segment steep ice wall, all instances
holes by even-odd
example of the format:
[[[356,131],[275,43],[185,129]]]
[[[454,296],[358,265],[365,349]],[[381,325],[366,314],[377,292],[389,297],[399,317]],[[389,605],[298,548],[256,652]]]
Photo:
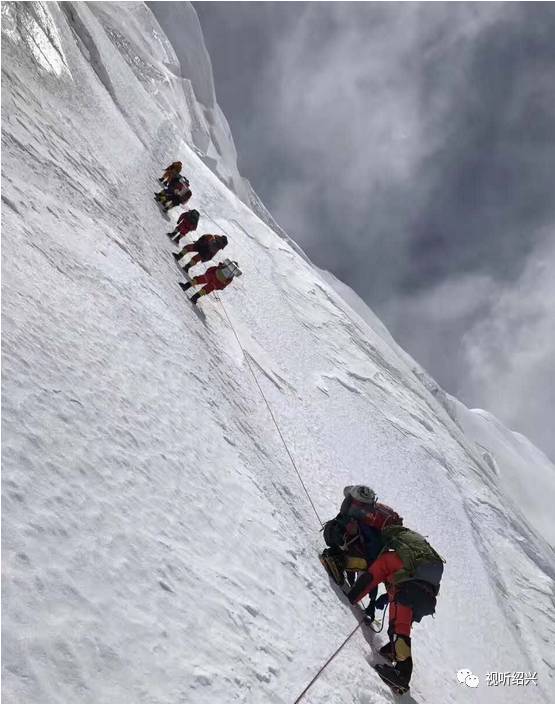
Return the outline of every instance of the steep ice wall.
[[[209,93],[210,79],[176,74],[177,57],[159,24],[143,3],[4,3],[2,7],[3,569],[3,696],[8,703],[230,702],[290,704],[354,626],[356,615],[329,585],[317,560],[321,528],[250,372],[263,390],[321,519],[334,515],[345,483],[368,482],[448,559],[436,617],[415,626],[412,702],[550,702],[553,659],[553,553],[527,504],[515,501],[483,447],[502,430],[479,437],[439,388],[393,341],[369,311],[353,309],[287,239],[278,236],[208,168],[198,143],[208,124],[196,91]],[[151,200],[160,168],[178,156],[184,162],[202,218],[198,232],[225,232],[245,275],[216,299],[205,299],[196,313],[182,294],[165,233],[169,226]],[[368,664],[384,639],[360,630],[307,694],[305,703],[380,704],[392,698]],[[486,671],[538,671],[537,686],[487,687]],[[523,472],[540,472],[547,492],[551,469],[528,448]],[[454,673],[465,666],[482,678],[476,691],[459,686]],[[509,445],[504,449],[518,473],[519,457]],[[186,40],[199,47],[198,27]]]
[[[191,134],[191,142],[202,160],[234,193],[280,236],[289,241],[289,237],[280,227],[260,200],[251,183],[240,175],[237,164],[237,153],[229,125],[216,100],[211,61],[206,47],[197,15],[190,3],[151,2],[147,4],[159,22],[171,44],[176,56],[175,63],[167,65],[174,74],[190,84],[195,97],[193,109],[198,115],[198,120],[201,127]]]
[[[248,183],[240,176],[237,166],[237,154],[228,123],[216,101],[211,62],[204,40],[198,18],[191,4],[183,2],[176,4],[164,2],[147,3],[161,26],[170,42],[175,53],[175,60],[169,67],[176,76],[190,82],[199,114],[202,129],[191,135],[200,157],[223,181],[232,190],[243,200],[248,203],[250,188]]]

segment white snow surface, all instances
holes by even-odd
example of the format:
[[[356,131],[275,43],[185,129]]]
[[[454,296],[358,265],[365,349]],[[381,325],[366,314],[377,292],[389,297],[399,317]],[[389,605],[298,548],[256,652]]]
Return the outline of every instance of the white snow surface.
[[[405,517],[405,524],[425,534],[447,561],[436,616],[415,625],[413,634],[414,674],[408,703],[552,702],[554,654],[553,599],[553,465],[538,450],[487,414],[470,411],[446,395],[393,341],[370,311],[354,310],[288,240],[280,237],[210,170],[199,143],[216,150],[201,95],[211,96],[212,77],[201,51],[195,76],[183,76],[175,52],[148,8],[140,3],[65,3],[2,3],[3,461],[3,696],[7,704],[291,703],[356,625],[357,614],[330,585],[316,557],[322,543],[319,524],[250,371],[249,363],[268,400],[321,519],[336,515],[344,484],[366,483]],[[196,312],[176,284],[180,280],[165,233],[171,227],[151,199],[162,168],[177,157],[183,161],[201,217],[198,232],[226,233],[231,241],[225,255],[238,260],[244,274],[218,297],[205,298]],[[395,699],[370,666],[387,637],[359,630],[304,697],[306,704],[380,704]],[[486,672],[538,671],[537,685],[487,686]],[[198,22],[192,20],[181,32],[182,42],[203,47]],[[457,682],[456,671],[470,668],[481,680],[473,690]],[[213,158],[234,173],[232,141]]]

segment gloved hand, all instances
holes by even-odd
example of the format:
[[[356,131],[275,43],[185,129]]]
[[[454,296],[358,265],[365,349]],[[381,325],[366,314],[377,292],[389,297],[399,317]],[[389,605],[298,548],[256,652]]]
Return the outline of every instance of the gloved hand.
[[[383,610],[386,606],[388,604],[389,598],[387,593],[384,593],[377,598],[374,605],[377,610]]]
[[[363,572],[358,578],[347,595],[350,602],[352,604],[358,603],[364,594],[368,593],[369,589],[368,588],[372,582],[372,575],[367,572]]]

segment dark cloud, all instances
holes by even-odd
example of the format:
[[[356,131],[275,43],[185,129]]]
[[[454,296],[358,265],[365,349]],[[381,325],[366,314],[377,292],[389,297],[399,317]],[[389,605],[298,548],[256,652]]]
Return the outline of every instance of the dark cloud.
[[[555,5],[548,3],[195,3],[213,62],[218,100],[229,120],[240,157],[240,166],[278,221],[318,264],[351,285],[383,319],[400,343],[446,387],[472,405],[482,404],[538,439],[555,455],[555,441],[545,444],[548,432],[530,430],[527,418],[547,413],[545,396],[538,392],[538,413],[505,414],[493,404],[491,390],[481,395],[476,348],[488,348],[482,324],[501,320],[509,308],[496,305],[499,299],[511,300],[512,320],[517,299],[511,296],[545,244],[554,238],[555,108]],[[542,358],[536,365],[541,377],[552,364]],[[545,333],[545,327],[531,325],[531,333]],[[552,388],[554,370],[544,383]],[[537,277],[536,286],[545,285],[545,277]],[[472,349],[461,342],[472,338]],[[538,376],[533,388],[542,389]]]

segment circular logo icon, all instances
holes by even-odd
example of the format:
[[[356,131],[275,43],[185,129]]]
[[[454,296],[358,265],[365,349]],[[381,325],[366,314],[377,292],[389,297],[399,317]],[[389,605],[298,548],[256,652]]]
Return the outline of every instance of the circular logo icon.
[[[457,679],[460,684],[464,684],[467,677],[471,675],[473,675],[472,674],[471,670],[467,669],[460,669],[457,673]]]

